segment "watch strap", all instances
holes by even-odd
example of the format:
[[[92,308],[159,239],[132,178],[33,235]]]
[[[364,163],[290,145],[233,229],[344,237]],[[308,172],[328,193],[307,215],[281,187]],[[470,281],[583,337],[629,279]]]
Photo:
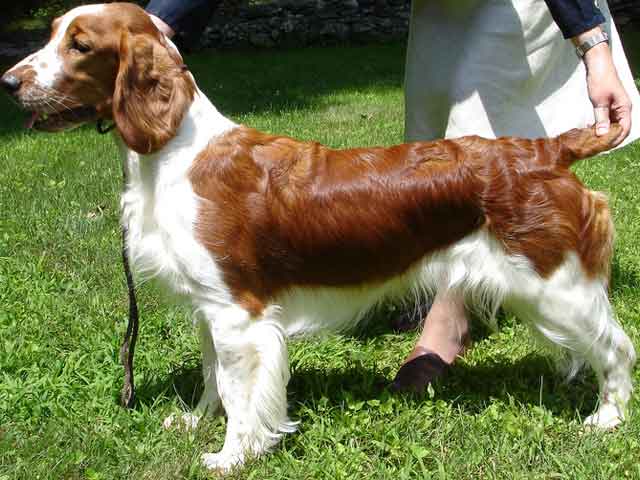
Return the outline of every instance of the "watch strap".
[[[585,55],[588,50],[601,43],[608,42],[609,38],[606,32],[602,31],[594,34],[590,36],[582,42],[576,47],[576,53],[581,59]]]

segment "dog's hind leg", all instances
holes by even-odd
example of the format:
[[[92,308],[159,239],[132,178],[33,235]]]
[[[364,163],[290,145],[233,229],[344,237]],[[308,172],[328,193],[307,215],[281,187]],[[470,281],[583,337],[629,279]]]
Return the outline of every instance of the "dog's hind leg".
[[[196,428],[202,416],[216,413],[220,407],[220,398],[218,393],[216,376],[217,364],[217,358],[211,330],[211,323],[207,319],[207,311],[203,310],[198,321],[198,328],[202,353],[202,367],[204,390],[197,405],[192,412],[179,415],[172,414],[165,419],[163,423],[164,428],[170,428],[174,427],[188,430]]]
[[[591,366],[597,375],[600,389],[599,404],[597,410],[585,420],[585,424],[602,428],[612,428],[624,419],[627,404],[632,393],[631,370],[635,362],[635,352],[632,343],[615,319],[608,297],[605,279],[587,278],[577,257],[573,254],[549,279],[531,279],[528,290],[532,295],[524,295],[512,305],[520,317],[529,321],[532,327],[551,343],[564,349],[570,355],[572,375],[585,362]]]
[[[275,309],[266,309],[259,318],[252,318],[248,312],[238,306],[231,306],[221,310],[212,323],[213,337],[218,359],[217,376],[218,388],[228,419],[224,445],[219,453],[203,455],[203,463],[210,469],[228,470],[232,467],[243,463],[247,455],[258,456],[277,443],[282,433],[294,431],[296,426],[288,420],[287,409],[286,388],[289,378],[288,356],[283,330],[275,318]]]

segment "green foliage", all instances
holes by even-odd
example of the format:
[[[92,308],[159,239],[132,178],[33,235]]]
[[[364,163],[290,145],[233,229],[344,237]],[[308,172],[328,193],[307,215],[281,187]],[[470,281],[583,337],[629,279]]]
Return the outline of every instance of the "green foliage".
[[[97,3],[90,0],[23,0],[19,2],[5,2],[9,4],[2,6],[6,9],[3,15],[3,20],[10,21],[20,19],[42,20],[45,25],[53,18],[62,14],[68,10],[79,5]],[[148,3],[141,0],[129,0],[144,5]]]
[[[38,2],[34,2],[37,6],[32,7],[29,12],[32,17],[47,19],[60,15],[71,8],[83,3],[88,3],[84,2],[69,0],[55,0],[57,1]]]
[[[200,465],[200,453],[216,451],[223,444],[224,418],[207,418],[193,434],[162,430],[162,418],[177,410],[193,406],[201,389],[200,352],[187,310],[174,304],[166,292],[149,283],[140,287],[141,335],[136,358],[138,402],[134,411],[124,411],[117,404],[123,374],[117,355],[127,316],[127,297],[119,255],[118,196],[121,178],[117,149],[109,138],[96,134],[91,126],[59,135],[23,132],[18,110],[3,97],[0,101],[0,450],[0,479],[140,479],[210,478]],[[544,353],[534,346],[526,329],[512,318],[502,318],[500,332],[475,331],[475,346],[455,367],[448,378],[422,397],[391,396],[379,387],[389,381],[414,342],[416,334],[394,334],[388,329],[386,315],[381,315],[359,333],[289,344],[292,369],[289,398],[291,416],[301,421],[299,433],[287,436],[275,452],[228,476],[240,479],[349,479],[478,478],[585,479],[640,478],[638,456],[640,421],[637,415],[614,433],[583,434],[580,421],[593,409],[597,390],[591,373],[567,386],[551,368]],[[222,111],[239,121],[270,132],[317,140],[338,147],[397,143],[402,140],[402,47],[376,46],[279,52],[203,54],[186,59],[201,87]],[[637,345],[640,334],[640,264],[637,240],[640,236],[640,195],[637,184],[640,144],[580,164],[576,172],[590,187],[609,192],[618,232],[611,293],[618,316]]]
[[[7,5],[6,20],[11,20],[28,17],[32,19],[43,19],[47,21],[52,18],[62,13],[68,9],[80,4],[89,2],[83,2],[79,0],[24,0],[20,2],[11,2]]]

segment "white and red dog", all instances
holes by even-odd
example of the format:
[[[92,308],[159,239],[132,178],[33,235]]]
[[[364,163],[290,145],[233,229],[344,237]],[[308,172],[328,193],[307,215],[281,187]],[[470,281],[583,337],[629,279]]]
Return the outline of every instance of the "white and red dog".
[[[0,82],[30,115],[28,126],[53,132],[98,119],[113,119],[128,178],[122,198],[123,222],[128,228],[128,248],[139,275],[158,276],[192,302],[200,325],[205,389],[195,413],[183,419],[193,426],[203,412],[215,412],[221,403],[229,419],[223,450],[202,456],[207,467],[225,469],[266,451],[295,426],[287,419],[287,336],[352,326],[380,302],[421,292],[453,291],[466,297],[467,306],[490,315],[503,305],[552,343],[565,349],[576,365],[587,362],[597,374],[600,385],[599,407],[585,422],[605,429],[621,422],[632,390],[630,372],[635,360],[634,346],[615,320],[607,293],[614,230],[604,196],[586,189],[568,168],[574,161],[610,148],[621,131],[615,124],[607,137],[596,137],[592,129],[574,130],[553,139],[486,139],[475,137],[375,148],[332,150],[321,145],[267,134],[237,124],[222,116],[199,89],[174,46],[158,31],[142,9],[130,3],[81,6],[55,20],[49,44],[5,72]]]

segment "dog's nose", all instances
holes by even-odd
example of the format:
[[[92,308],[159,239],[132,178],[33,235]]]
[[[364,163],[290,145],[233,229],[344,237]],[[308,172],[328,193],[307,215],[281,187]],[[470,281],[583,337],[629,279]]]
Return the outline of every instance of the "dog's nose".
[[[21,82],[19,78],[14,75],[10,73],[7,73],[0,78],[0,85],[9,93],[14,93],[20,88]]]

